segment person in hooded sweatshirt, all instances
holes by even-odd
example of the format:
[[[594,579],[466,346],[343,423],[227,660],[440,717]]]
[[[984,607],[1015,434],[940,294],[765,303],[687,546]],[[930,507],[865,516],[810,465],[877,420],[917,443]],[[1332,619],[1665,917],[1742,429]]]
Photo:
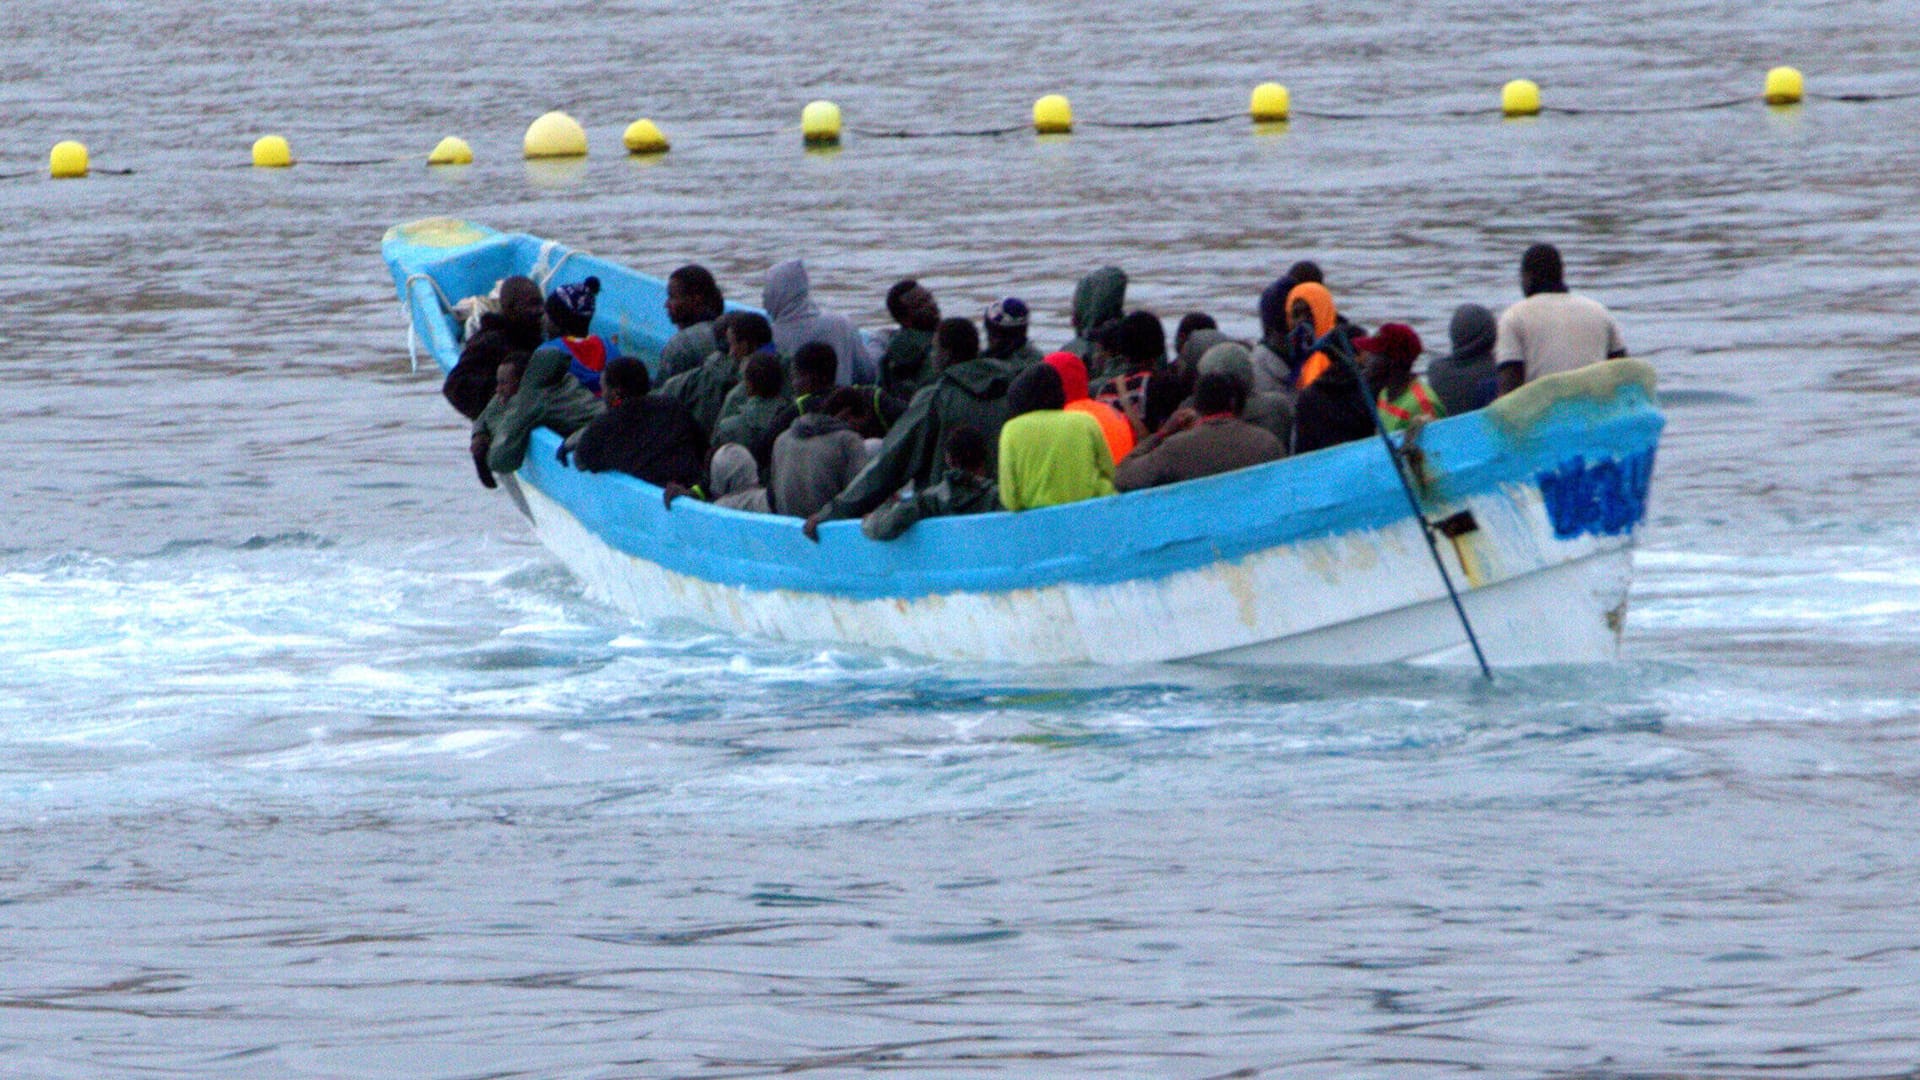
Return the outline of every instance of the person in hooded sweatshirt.
[[[1074,353],[1088,362],[1090,372],[1095,370],[1092,360],[1092,336],[1095,330],[1122,317],[1128,280],[1126,275],[1119,267],[1107,266],[1089,273],[1077,283],[1072,299],[1071,318],[1074,335],[1061,349]]]
[[[1258,311],[1262,332],[1261,341],[1251,350],[1250,359],[1254,372],[1253,391],[1257,393],[1280,393],[1290,397],[1297,392],[1294,368],[1289,362],[1291,354],[1287,298],[1293,288],[1300,283],[1290,276],[1284,275],[1268,285],[1259,298]]]
[[[482,484],[493,487],[493,474],[516,471],[522,465],[533,430],[545,426],[564,436],[572,435],[600,414],[602,404],[570,373],[571,355],[565,348],[550,343],[535,350],[521,366],[516,356],[501,364],[497,394],[474,422],[470,446]]]
[[[751,356],[745,363],[741,388],[745,391],[733,412],[725,413],[714,429],[712,441],[715,445],[734,443],[747,447],[763,471],[770,467],[775,440],[799,414],[784,390],[784,371],[778,357],[762,353]]]
[[[932,292],[915,279],[909,278],[895,283],[888,291],[885,300],[887,310],[898,326],[887,336],[879,361],[879,385],[889,393],[907,399],[935,375],[931,358],[934,332],[941,319],[940,307]]]
[[[709,499],[716,506],[748,512],[772,513],[767,489],[761,484],[758,467],[750,451],[739,444],[729,443],[720,446],[714,451],[709,466],[709,482],[707,488]]]
[[[609,363],[603,375],[604,412],[565,440],[557,454],[560,461],[587,472],[621,471],[658,486],[678,484],[690,487],[700,481],[708,449],[706,437],[682,403],[650,392],[651,379],[645,364],[633,358],[620,358]]]
[[[1099,424],[1108,446],[1111,459],[1117,463],[1135,446],[1136,437],[1131,424],[1120,412],[1107,403],[1090,398],[1086,367],[1082,359],[1070,352],[1059,351],[1044,357],[1044,362],[1059,374],[1064,392],[1066,410],[1086,413]]]
[[[712,354],[725,348],[725,341],[716,334],[715,322],[724,312],[724,296],[710,271],[697,264],[688,264],[673,271],[667,279],[664,303],[665,313],[678,331],[662,346],[659,357],[660,379],[665,380],[700,367]]]
[[[721,420],[727,400],[739,382],[744,364],[755,355],[773,356],[771,327],[765,318],[754,312],[737,311],[728,313],[719,320],[721,337],[727,344],[726,351],[711,355],[700,367],[665,380],[659,392],[684,404],[704,431],[711,435]]]
[[[1017,368],[1025,368],[1043,360],[1042,354],[1029,342],[1028,335],[1030,312],[1027,304],[1019,298],[1009,296],[987,305],[983,313],[983,326],[986,342],[982,355],[988,358],[1005,361]]]
[[[809,397],[809,408],[774,441],[769,486],[772,505],[777,513],[805,518],[811,516],[854,480],[868,459],[864,438],[851,422],[867,400],[856,388],[836,388],[827,394]]]
[[[1057,368],[1043,363],[1023,370],[1008,389],[1009,418],[1001,429],[997,471],[1002,506],[1013,512],[1063,504],[1114,494],[1114,462],[1099,423],[1085,412],[1067,411],[1063,381]]]
[[[974,426],[994,448],[1007,415],[1006,391],[1015,376],[1011,364],[979,357],[979,334],[973,323],[960,317],[943,320],[936,332],[935,360],[940,372],[932,383],[921,388],[889,431],[872,459],[848,487],[807,520],[806,535],[815,539],[821,521],[862,517],[910,482],[918,489],[936,480],[940,450],[947,432],[963,424]]]
[[[1453,352],[1428,363],[1426,379],[1448,415],[1457,415],[1484,407],[1495,398],[1496,378],[1493,356],[1496,337],[1496,319],[1491,310],[1480,304],[1461,304],[1453,313],[1449,330]]]
[[[595,396],[599,397],[601,376],[606,364],[620,355],[602,338],[590,330],[602,284],[596,276],[589,276],[579,283],[556,288],[546,297],[545,312],[547,321],[555,336],[547,345],[564,348],[570,359],[569,369],[579,383]]]
[[[804,261],[796,259],[780,263],[771,268],[763,292],[763,306],[772,325],[774,347],[784,357],[791,358],[800,346],[812,341],[823,341],[833,347],[840,365],[836,381],[842,385],[870,384],[878,381],[878,367],[864,340],[851,321],[842,315],[822,313],[811,297],[809,276]]]
[[[1231,471],[1285,457],[1283,445],[1271,432],[1244,421],[1239,414],[1247,395],[1239,379],[1222,372],[1210,372],[1201,376],[1194,392],[1195,406],[1179,410],[1162,429],[1138,446],[1116,469],[1115,484],[1120,491],[1132,491]]]
[[[1350,331],[1341,322],[1331,293],[1321,283],[1309,281],[1295,286],[1288,294],[1289,344],[1288,367],[1294,373],[1293,388],[1303,392],[1332,367],[1342,366],[1335,361],[1353,358]],[[1256,389],[1266,389],[1256,383]]]
[[[528,277],[516,275],[503,279],[499,287],[500,312],[483,314],[476,332],[466,341],[458,361],[443,383],[443,395],[468,420],[476,419],[496,393],[496,370],[509,353],[530,353],[544,342],[543,302],[538,285]]]
[[[1313,384],[1300,391],[1295,401],[1292,453],[1298,455],[1346,442],[1372,437],[1376,433],[1374,404],[1360,382],[1355,360],[1335,358]]]
[[[925,518],[993,512],[1001,509],[997,485],[988,470],[988,449],[986,441],[978,430],[968,425],[961,425],[948,433],[944,452],[945,470],[940,480],[905,499],[891,500],[865,517],[862,522],[862,533],[871,540],[884,541],[895,539]]]

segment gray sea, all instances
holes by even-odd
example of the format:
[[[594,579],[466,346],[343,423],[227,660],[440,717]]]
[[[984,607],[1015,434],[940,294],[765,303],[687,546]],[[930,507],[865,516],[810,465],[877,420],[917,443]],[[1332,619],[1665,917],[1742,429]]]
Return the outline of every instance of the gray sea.
[[[703,1077],[912,1075],[1042,1077],[1912,1077],[1920,1067],[1920,286],[1920,100],[1758,104],[1765,69],[1791,62],[1826,96],[1920,91],[1920,9],[1905,0],[1790,5],[1644,0],[1599,3],[812,3],[453,5],[359,0],[10,0],[0,8],[0,355],[0,1074],[9,1077]],[[1109,260],[1131,272],[1135,304],[1252,332],[1257,291],[1296,258],[1315,257],[1354,319],[1410,321],[1438,350],[1454,304],[1511,302],[1519,251],[1538,238],[1562,245],[1574,287],[1607,303],[1662,377],[1668,420],[1620,664],[1504,673],[1491,688],[1457,669],[985,670],[833,648],[780,647],[626,618],[591,603],[466,462],[463,426],[419,371],[377,245],[390,224],[434,214],[544,235],[658,274],[695,259],[752,302],[770,262],[805,255],[825,303],[877,327],[887,284],[917,274],[956,313],[1012,292],[1036,306],[1042,345],[1061,341],[1073,279]],[[530,167],[517,153],[526,124],[551,107],[579,116],[594,144],[584,163]],[[1082,126],[1070,137],[883,138],[870,133],[1020,127],[1043,92],[1070,94]],[[1236,114],[1265,79],[1288,84],[1300,115],[1282,131],[1231,122],[1150,129],[1098,125]],[[839,102],[853,131],[837,154],[803,153],[797,115],[815,97]],[[1521,75],[1567,112],[1502,123],[1498,87]],[[99,172],[82,182],[44,179],[50,146],[84,140]],[[662,160],[627,160],[618,135],[647,115],[675,142]],[[302,164],[270,173],[245,166],[254,137],[285,134]],[[447,133],[473,143],[473,167],[429,171],[423,155]]]

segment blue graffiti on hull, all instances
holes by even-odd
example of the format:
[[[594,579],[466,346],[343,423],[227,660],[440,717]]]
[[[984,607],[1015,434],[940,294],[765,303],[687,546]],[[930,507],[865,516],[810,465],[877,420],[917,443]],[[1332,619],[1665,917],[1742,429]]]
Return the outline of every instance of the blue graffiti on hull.
[[[1561,463],[1557,468],[1539,473],[1537,478],[1555,535],[1561,539],[1572,539],[1582,535],[1618,535],[1629,531],[1644,518],[1653,465],[1652,448],[1619,458],[1589,463],[1579,455]]]

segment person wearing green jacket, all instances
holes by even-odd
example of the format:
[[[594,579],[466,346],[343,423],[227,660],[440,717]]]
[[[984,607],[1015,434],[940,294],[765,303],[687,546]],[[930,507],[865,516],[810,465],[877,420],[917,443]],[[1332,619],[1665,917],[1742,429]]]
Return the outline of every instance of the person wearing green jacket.
[[[712,431],[711,445],[717,446],[734,443],[744,446],[752,453],[763,476],[770,470],[773,442],[799,414],[784,388],[784,373],[778,357],[767,353],[759,353],[745,361],[742,386],[746,391],[734,411],[723,416]]]
[[[1065,410],[1064,384],[1058,369],[1043,363],[1022,371],[1008,392],[1010,418],[1001,429],[998,462],[998,486],[1002,506],[1013,512],[1080,501],[1114,494],[1114,463],[1101,425],[1087,413]]]
[[[657,392],[679,401],[688,408],[705,433],[711,436],[723,415],[723,408],[729,394],[739,382],[744,361],[754,354],[771,351],[771,327],[764,317],[752,312],[732,312],[722,317],[727,351],[710,356],[700,367],[666,379]]]
[[[917,490],[933,483],[940,463],[940,449],[948,432],[963,424],[975,427],[986,438],[991,456],[1007,414],[1006,392],[1016,373],[1009,364],[979,357],[980,340],[977,328],[966,318],[943,319],[935,333],[934,359],[940,371],[934,382],[920,389],[887,434],[875,456],[847,488],[805,522],[806,535],[817,540],[817,528],[822,521],[865,516],[910,481]]]
[[[673,271],[666,280],[664,311],[678,331],[662,347],[659,357],[659,378],[663,381],[700,367],[713,352],[726,350],[725,340],[717,335],[715,322],[724,312],[724,297],[710,271],[697,264],[688,264]]]
[[[493,474],[515,472],[522,464],[534,428],[545,426],[565,437],[582,428],[602,412],[601,402],[571,374],[572,354],[557,342],[537,348],[530,355],[514,354],[503,361],[497,379],[497,393],[474,422],[470,447],[481,482],[488,487],[495,486]]]
[[[1119,320],[1123,314],[1128,279],[1124,271],[1114,266],[1107,266],[1087,274],[1076,286],[1073,297],[1071,319],[1075,335],[1061,350],[1071,352],[1088,362],[1090,372],[1094,370],[1091,355],[1093,332],[1105,324]]]
[[[919,521],[927,518],[993,512],[1001,509],[998,487],[987,471],[988,447],[979,430],[962,424],[948,434],[945,445],[945,471],[940,481],[906,499],[890,501],[866,516],[862,522],[862,533],[870,539],[883,541],[897,538]]]
[[[937,374],[931,356],[935,331],[941,319],[940,308],[932,293],[915,279],[902,279],[891,287],[886,296],[886,308],[899,326],[888,337],[879,362],[879,386],[889,393],[907,400]]]

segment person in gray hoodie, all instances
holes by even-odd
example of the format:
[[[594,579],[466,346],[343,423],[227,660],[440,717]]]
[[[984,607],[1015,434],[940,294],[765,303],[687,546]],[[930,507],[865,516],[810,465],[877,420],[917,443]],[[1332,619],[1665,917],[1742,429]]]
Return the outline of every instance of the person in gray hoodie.
[[[709,465],[709,492],[713,505],[747,512],[772,513],[767,490],[761,483],[758,468],[751,453],[738,443],[728,443],[715,450]]]
[[[839,364],[836,381],[842,385],[870,384],[877,382],[878,368],[858,330],[844,315],[822,313],[811,297],[809,276],[804,261],[796,259],[780,263],[771,268],[763,292],[763,306],[772,325],[774,347],[782,356],[790,359],[803,344],[821,340],[834,348]]]
[[[773,442],[770,493],[775,513],[808,518],[849,485],[864,466],[868,457],[863,436],[855,430],[849,418],[858,412],[865,399],[859,389],[843,387],[810,400],[811,409],[796,420]]]
[[[1123,314],[1128,280],[1126,274],[1119,267],[1107,266],[1087,274],[1076,286],[1072,301],[1071,320],[1075,335],[1061,349],[1079,355],[1093,372],[1092,342],[1093,332],[1108,323],[1119,321]]]
[[[1460,305],[1453,314],[1450,326],[1452,353],[1429,363],[1426,374],[1427,383],[1444,407],[1447,415],[1457,415],[1483,407],[1493,400],[1497,382],[1494,361],[1497,321],[1492,311],[1484,306],[1469,303]]]

